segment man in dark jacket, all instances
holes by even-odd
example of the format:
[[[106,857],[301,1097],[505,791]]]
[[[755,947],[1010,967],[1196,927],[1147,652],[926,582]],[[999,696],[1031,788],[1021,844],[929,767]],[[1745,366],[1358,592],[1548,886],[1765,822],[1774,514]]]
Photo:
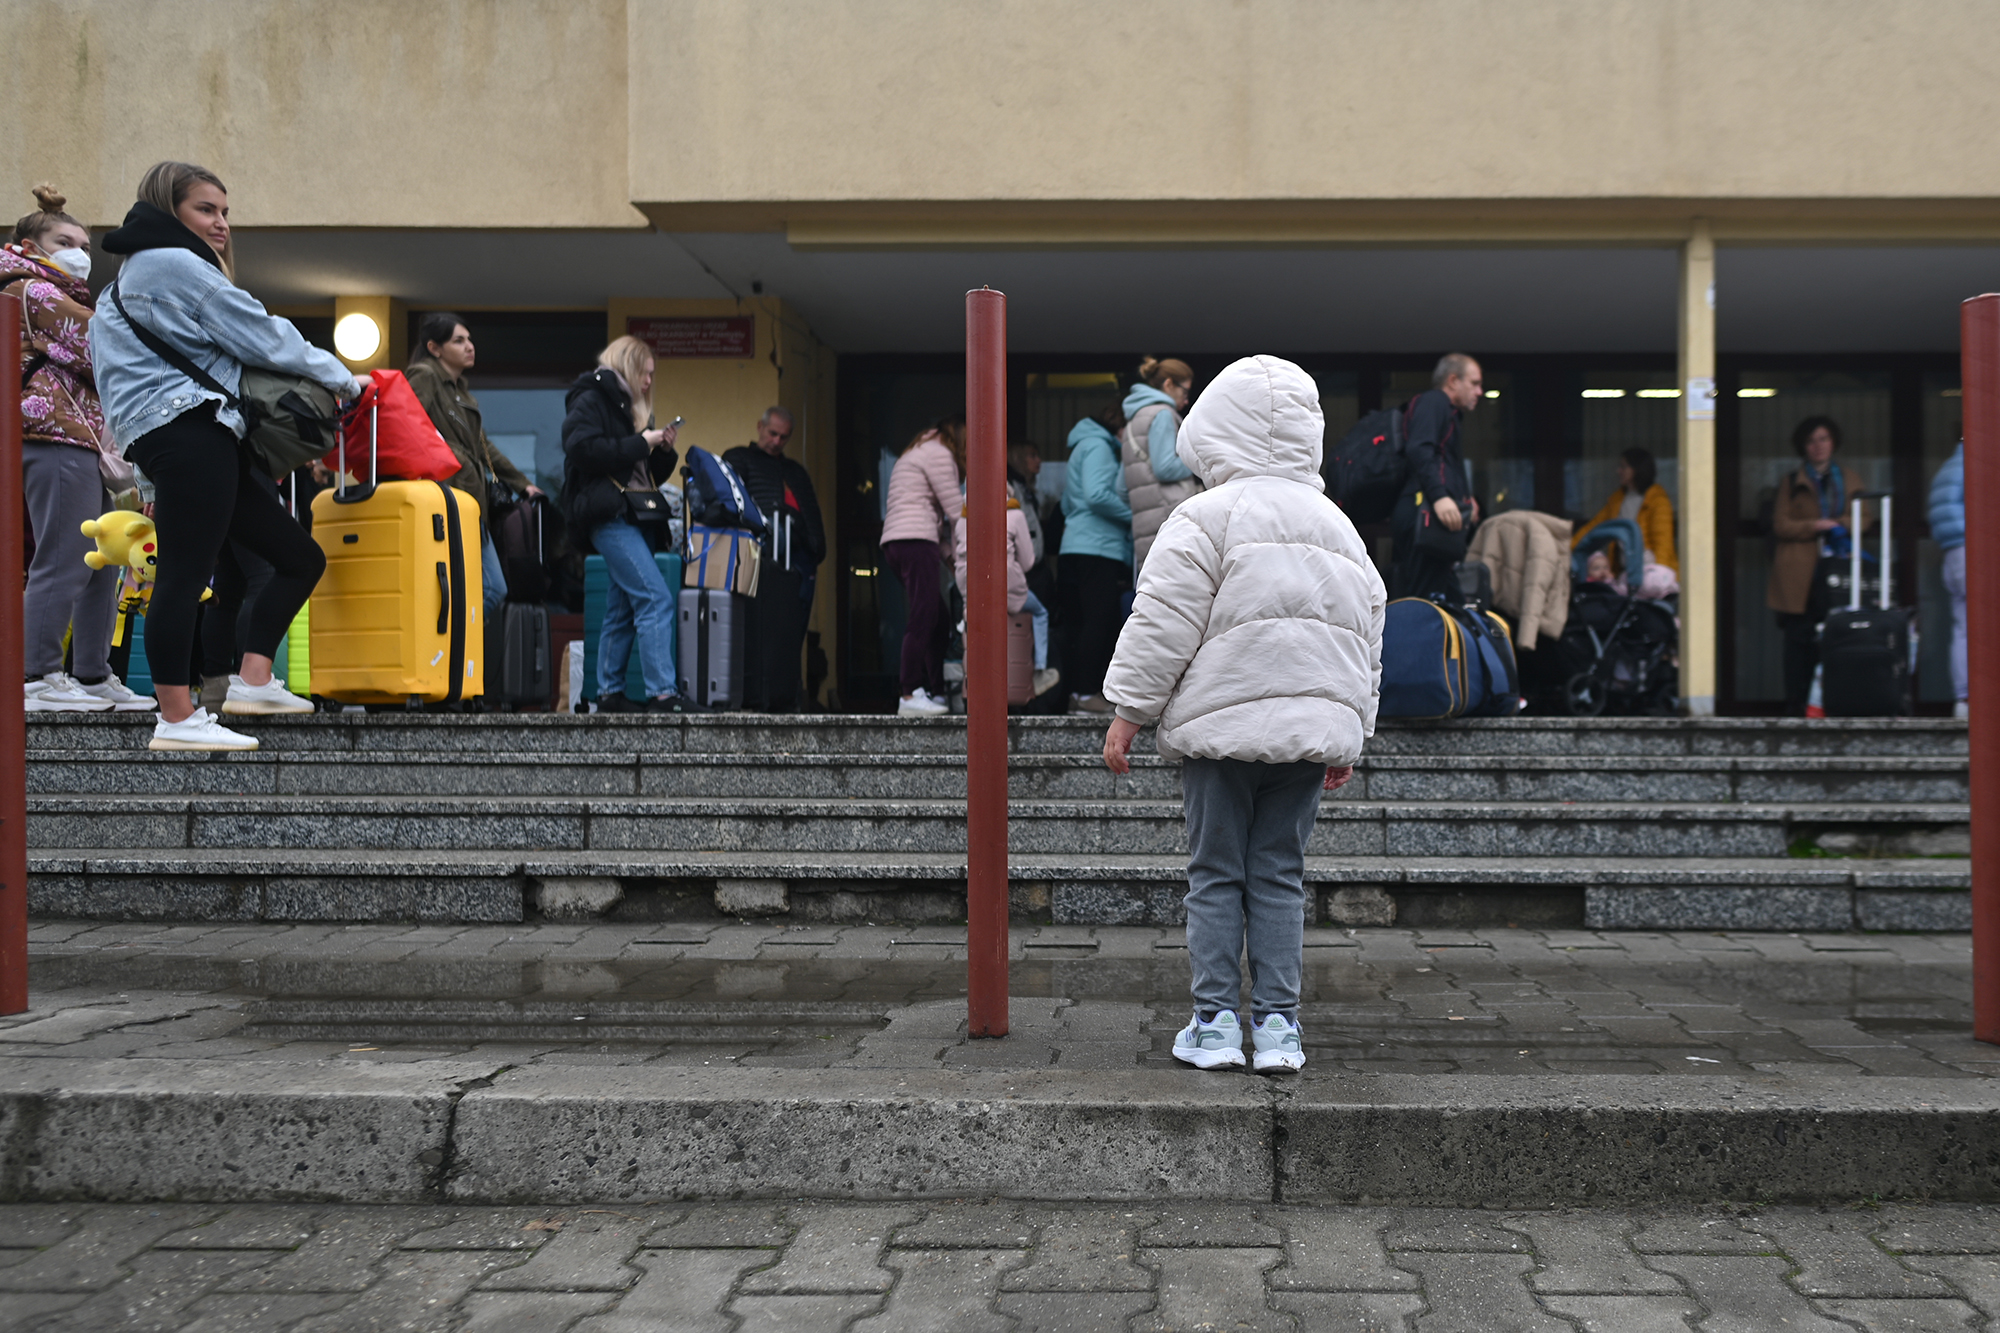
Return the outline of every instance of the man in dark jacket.
[[[1464,413],[1473,411],[1483,396],[1483,374],[1477,361],[1461,352],[1444,355],[1433,372],[1433,387],[1415,399],[1406,430],[1405,453],[1409,466],[1403,492],[1392,514],[1393,552],[1390,584],[1394,596],[1422,596],[1452,588],[1452,557],[1416,547],[1420,517],[1429,509],[1431,523],[1460,536],[1457,544],[1462,552],[1470,527],[1479,521],[1479,505],[1466,476],[1459,425]]]
[[[745,707],[755,711],[790,712],[799,705],[801,652],[818,566],[826,554],[825,528],[810,477],[804,466],[785,456],[784,449],[794,430],[794,418],[785,408],[773,406],[761,416],[754,443],[729,450],[723,459],[736,470],[767,520],[758,593],[751,604],[746,636]]]

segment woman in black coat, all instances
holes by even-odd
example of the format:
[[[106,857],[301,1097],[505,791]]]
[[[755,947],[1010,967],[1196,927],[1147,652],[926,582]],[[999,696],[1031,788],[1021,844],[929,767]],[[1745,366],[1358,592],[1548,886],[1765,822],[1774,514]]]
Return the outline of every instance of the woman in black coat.
[[[677,590],[668,586],[653,557],[653,540],[629,520],[626,491],[654,491],[672,475],[679,456],[674,448],[675,428],[652,428],[651,390],[656,363],[648,347],[629,335],[615,340],[600,353],[598,369],[580,377],[568,390],[562,442],[566,462],[561,502],[574,542],[581,551],[603,556],[608,577],[608,600],[597,653],[597,697],[602,711],[624,711],[633,707],[624,694],[629,655],[638,646],[648,709],[671,711],[677,707],[674,654]]]

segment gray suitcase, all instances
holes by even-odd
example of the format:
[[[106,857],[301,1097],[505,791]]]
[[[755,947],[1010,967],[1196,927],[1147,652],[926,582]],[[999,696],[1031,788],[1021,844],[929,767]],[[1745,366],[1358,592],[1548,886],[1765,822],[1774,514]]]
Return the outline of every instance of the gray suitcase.
[[[681,588],[678,605],[678,682],[681,695],[718,711],[740,708],[744,693],[747,599],[738,594],[703,588]]]

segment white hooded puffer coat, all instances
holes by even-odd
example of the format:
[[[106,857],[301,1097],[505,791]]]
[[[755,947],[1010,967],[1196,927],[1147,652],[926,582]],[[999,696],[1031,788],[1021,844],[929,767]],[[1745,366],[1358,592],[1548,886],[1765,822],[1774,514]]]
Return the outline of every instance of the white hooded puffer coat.
[[[1315,382],[1294,363],[1259,355],[1232,363],[1203,392],[1181,429],[1176,451],[1209,488],[1180,505],[1165,522],[1138,581],[1133,612],[1124,627],[1102,690],[1121,718],[1140,725],[1158,720],[1158,750],[1168,760],[1193,757],[1275,763],[1314,761],[1338,767],[1354,763],[1374,728],[1380,687],[1385,588],[1352,524],[1323,493],[1320,469],[1324,425]]]

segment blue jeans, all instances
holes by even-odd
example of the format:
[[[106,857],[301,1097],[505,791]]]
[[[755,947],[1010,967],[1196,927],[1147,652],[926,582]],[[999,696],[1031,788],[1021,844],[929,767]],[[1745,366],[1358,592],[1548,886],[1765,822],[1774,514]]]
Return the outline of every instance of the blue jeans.
[[[504,602],[509,591],[499,557],[490,533],[482,526],[482,580],[483,606],[489,621]]]
[[[1193,1001],[1199,1010],[1238,1009],[1241,991],[1240,957],[1248,941],[1253,1016],[1282,1013],[1296,1022],[1302,967],[1303,929],[1307,898],[1303,883],[1303,858],[1321,800],[1326,765],[1308,761],[1284,764],[1190,758],[1183,761],[1184,810],[1190,851],[1189,890],[1185,900]]]
[[[621,516],[597,527],[590,534],[591,544],[605,560],[608,582],[606,611],[600,634],[597,662],[599,700],[624,692],[629,657],[636,639],[646,695],[650,698],[672,697],[678,690],[673,675],[673,637],[676,632],[676,592],[666,586],[645,535]]]
[[[1033,592],[1028,592],[1022,609],[1032,617],[1033,655],[1033,667],[1038,671],[1046,669],[1049,634],[1049,613]]]

